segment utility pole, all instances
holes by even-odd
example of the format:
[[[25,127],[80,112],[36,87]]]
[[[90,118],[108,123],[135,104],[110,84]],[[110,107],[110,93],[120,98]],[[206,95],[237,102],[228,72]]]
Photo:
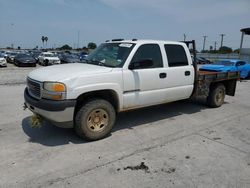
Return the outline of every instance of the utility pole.
[[[80,35],[80,31],[78,31],[77,36],[77,47],[79,50],[79,41]]]
[[[205,49],[206,38],[209,36],[203,36],[204,40],[203,41],[203,52]]]
[[[184,32],[183,37],[184,35],[184,41],[186,41],[186,34]]]
[[[215,40],[214,45],[214,51],[216,51],[217,43]]]
[[[221,38],[221,48],[223,45],[223,39],[225,35],[226,34],[220,34]]]

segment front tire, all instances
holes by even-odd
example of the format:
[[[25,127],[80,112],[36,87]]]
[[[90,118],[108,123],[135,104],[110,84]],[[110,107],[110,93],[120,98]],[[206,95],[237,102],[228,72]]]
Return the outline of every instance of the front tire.
[[[210,107],[215,108],[220,107],[224,102],[226,90],[224,85],[222,84],[218,84],[211,88],[211,92],[210,90],[209,95],[207,99],[207,103]]]
[[[107,101],[102,99],[93,99],[82,106],[76,114],[75,119],[75,123],[74,127],[76,132],[78,135],[86,140],[92,141],[101,139],[107,136],[111,131],[114,125],[116,117],[116,113],[113,106]]]
[[[46,59],[44,61],[44,66],[48,66],[49,65],[49,61],[50,60]]]

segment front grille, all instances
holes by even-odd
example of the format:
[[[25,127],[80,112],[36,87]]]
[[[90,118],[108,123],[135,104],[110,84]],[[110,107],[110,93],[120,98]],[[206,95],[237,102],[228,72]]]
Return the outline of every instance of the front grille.
[[[27,80],[28,91],[31,96],[37,99],[40,99],[41,97],[41,83],[33,80],[29,78]]]

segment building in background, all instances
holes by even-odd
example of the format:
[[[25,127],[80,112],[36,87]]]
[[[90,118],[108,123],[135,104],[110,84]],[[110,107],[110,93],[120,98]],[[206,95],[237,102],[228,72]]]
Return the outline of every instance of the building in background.
[[[242,32],[240,45],[239,56],[240,59],[248,60],[250,63],[250,48],[242,48],[244,39],[245,34],[246,35],[250,35],[250,28],[244,28],[240,30]]]

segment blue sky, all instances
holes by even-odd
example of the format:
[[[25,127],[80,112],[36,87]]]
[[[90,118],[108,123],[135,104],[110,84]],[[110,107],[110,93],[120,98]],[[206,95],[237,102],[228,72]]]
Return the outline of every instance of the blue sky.
[[[241,35],[240,28],[250,27],[250,0],[145,0],[0,0],[0,47],[5,47],[9,46],[13,43],[15,47],[19,46],[22,48],[33,48],[36,46],[42,47],[41,37],[44,35],[49,37],[47,47],[59,47],[65,44],[76,47],[78,43],[78,32],[79,34],[79,47],[86,46],[90,41],[99,44],[108,39],[118,38],[133,39],[131,38],[170,40],[178,41],[183,40],[183,34],[185,33],[188,40],[195,39],[199,50],[202,48],[203,36],[207,35],[206,50],[210,46],[214,46],[214,42],[217,41],[217,47],[220,47],[220,34],[225,33],[224,44],[234,49],[239,48]],[[250,48],[250,36],[246,36],[243,46]]]

